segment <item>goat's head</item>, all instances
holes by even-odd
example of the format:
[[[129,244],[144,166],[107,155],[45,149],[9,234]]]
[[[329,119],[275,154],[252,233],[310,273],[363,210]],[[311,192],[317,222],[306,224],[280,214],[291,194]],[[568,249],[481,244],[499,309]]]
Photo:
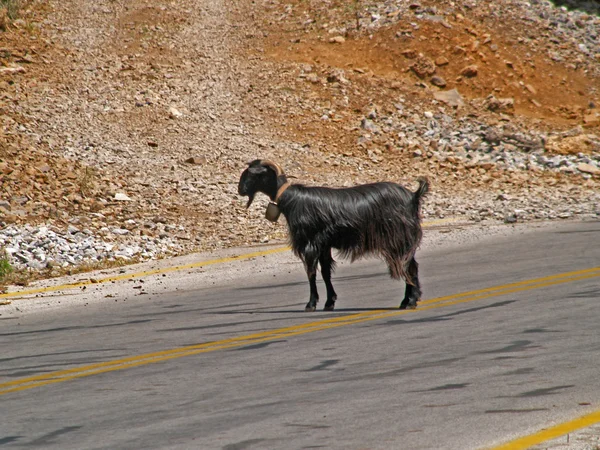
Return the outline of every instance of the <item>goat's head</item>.
[[[246,207],[250,206],[257,192],[262,192],[274,200],[277,194],[278,184],[278,179],[285,183],[285,174],[279,165],[268,160],[264,160],[256,159],[248,164],[248,168],[242,173],[238,186],[238,194],[249,197]]]

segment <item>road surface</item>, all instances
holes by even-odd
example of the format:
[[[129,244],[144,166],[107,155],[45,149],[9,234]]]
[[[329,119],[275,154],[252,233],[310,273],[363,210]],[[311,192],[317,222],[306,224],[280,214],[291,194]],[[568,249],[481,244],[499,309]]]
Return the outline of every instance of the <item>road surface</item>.
[[[342,449],[486,449],[600,409],[600,377],[597,370],[600,347],[600,221],[561,224],[504,237],[490,238],[456,248],[441,247],[418,252],[425,298],[415,312],[397,311],[404,286],[388,278],[385,266],[375,260],[340,265],[333,282],[339,297],[335,313],[304,313],[309,287],[297,265],[274,272],[261,271],[259,262],[245,265],[256,272],[253,278],[147,296],[110,299],[84,308],[63,308],[19,316],[0,317],[0,448],[99,449],[290,449],[313,448]],[[320,283],[321,307],[324,303],[324,286]]]

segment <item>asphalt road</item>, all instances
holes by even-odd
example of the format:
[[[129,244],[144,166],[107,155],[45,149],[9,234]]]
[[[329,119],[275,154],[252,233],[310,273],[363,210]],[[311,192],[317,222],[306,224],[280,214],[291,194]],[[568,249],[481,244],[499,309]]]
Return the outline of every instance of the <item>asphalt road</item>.
[[[111,301],[84,309],[64,309],[0,320],[0,448],[105,449],[195,448],[202,449],[465,449],[490,447],[600,408],[600,270],[586,271],[600,266],[600,222],[566,224],[450,249],[442,248],[418,253],[425,299],[415,312],[397,311],[404,285],[389,279],[385,267],[376,260],[341,266],[333,279],[339,298],[336,312],[304,313],[309,290],[302,271],[258,272],[253,281],[165,293],[159,297],[116,303]]]

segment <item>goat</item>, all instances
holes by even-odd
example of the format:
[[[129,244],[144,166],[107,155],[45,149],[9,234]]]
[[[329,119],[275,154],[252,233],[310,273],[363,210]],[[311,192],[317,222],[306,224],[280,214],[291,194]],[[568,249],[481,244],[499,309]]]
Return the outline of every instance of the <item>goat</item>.
[[[310,298],[305,308],[307,312],[315,311],[319,297],[316,284],[316,272],[319,263],[327,292],[326,311],[334,310],[337,295],[331,283],[331,275],[336,267],[331,252],[332,248],[338,250],[340,256],[348,258],[352,261],[367,255],[378,255],[387,263],[391,278],[406,280],[405,294],[399,309],[415,309],[420,298],[421,291],[415,254],[422,237],[419,212],[421,200],[428,191],[430,182],[425,178],[419,178],[419,188],[413,193],[397,183],[385,182],[367,184],[346,188],[311,187],[298,184],[290,184],[282,168],[274,162],[257,159],[249,163],[241,175],[238,187],[239,195],[248,196],[247,208],[251,205],[257,192],[266,194],[286,218],[292,250],[304,263],[310,286]]]

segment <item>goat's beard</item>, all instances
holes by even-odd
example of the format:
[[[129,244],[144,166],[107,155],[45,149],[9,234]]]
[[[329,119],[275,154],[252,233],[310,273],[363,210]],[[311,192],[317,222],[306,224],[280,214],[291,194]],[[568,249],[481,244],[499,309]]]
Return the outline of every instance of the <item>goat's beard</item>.
[[[247,208],[249,208],[252,203],[254,199],[254,195],[253,193],[249,193],[248,196]]]

